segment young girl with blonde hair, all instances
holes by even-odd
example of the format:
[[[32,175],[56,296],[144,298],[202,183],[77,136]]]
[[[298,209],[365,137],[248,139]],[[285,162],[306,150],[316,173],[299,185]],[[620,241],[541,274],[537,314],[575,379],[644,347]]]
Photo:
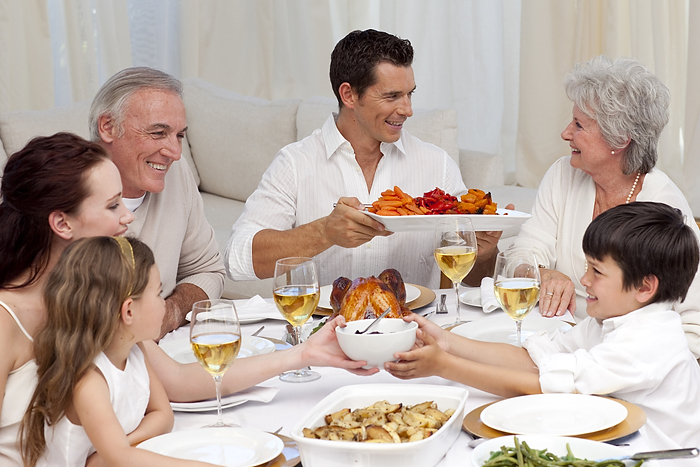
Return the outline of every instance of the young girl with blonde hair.
[[[22,457],[27,466],[45,465],[84,466],[88,457],[96,451],[109,466],[124,465],[209,465],[165,457],[133,446],[141,441],[171,431],[174,418],[166,393],[143,353],[142,341],[158,338],[165,308],[159,272],[150,249],[138,239],[120,237],[93,237],[79,240],[66,248],[49,277],[44,292],[48,322],[35,338],[35,359],[38,366],[38,384],[20,427]]]

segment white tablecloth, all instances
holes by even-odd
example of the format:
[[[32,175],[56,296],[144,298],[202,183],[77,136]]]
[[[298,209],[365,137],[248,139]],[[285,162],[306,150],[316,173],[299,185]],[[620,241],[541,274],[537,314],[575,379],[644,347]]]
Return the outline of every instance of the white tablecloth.
[[[372,383],[413,384],[433,384],[451,386],[463,385],[437,377],[431,377],[406,381],[400,380],[383,371],[375,375],[367,377],[356,376],[344,370],[313,367],[323,376],[318,380],[306,383],[284,383],[276,377],[263,382],[260,386],[274,387],[280,390],[270,403],[250,402],[224,410],[224,422],[232,422],[245,427],[251,427],[270,432],[274,432],[281,427],[280,434],[288,436],[294,425],[320,400],[335,390],[348,385]],[[437,467],[468,467],[472,449],[467,444],[472,438],[462,430],[458,439],[440,462]],[[194,428],[213,423],[217,413],[213,411],[204,413],[190,413],[176,412],[174,431]],[[416,312],[422,314],[434,309],[442,294],[446,294],[449,313],[445,315],[434,314],[429,318],[441,326],[455,321],[455,303],[456,299],[453,289],[436,290],[437,300]],[[242,325],[243,335],[250,335],[264,324],[265,329],[258,335],[282,339],[285,333],[283,321],[267,319],[261,322]],[[473,388],[468,388],[469,396],[466,406],[466,413],[484,404],[501,399],[498,397]],[[478,308],[462,304],[462,320],[488,319],[494,314],[486,315]],[[633,451],[645,450],[646,443],[640,435],[636,434],[624,440]],[[187,334],[187,328],[180,328],[163,339]]]

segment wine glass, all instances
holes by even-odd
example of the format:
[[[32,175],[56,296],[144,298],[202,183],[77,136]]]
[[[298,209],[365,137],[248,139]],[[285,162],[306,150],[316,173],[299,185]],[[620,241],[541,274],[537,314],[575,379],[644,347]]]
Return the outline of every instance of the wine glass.
[[[497,254],[494,276],[494,290],[497,300],[506,314],[516,321],[516,338],[517,346],[522,346],[521,333],[522,321],[530,312],[538,301],[540,289],[540,274],[537,259],[532,251],[525,249],[511,249]]]
[[[436,245],[434,252],[435,259],[441,271],[452,281],[456,296],[456,319],[452,326],[462,323],[460,312],[459,285],[471,270],[477,257],[477,241],[471,220],[467,218],[454,218],[439,219],[436,229],[435,237]]]
[[[194,354],[199,362],[214,378],[216,390],[218,420],[210,427],[222,427],[233,426],[224,423],[222,418],[221,383],[224,373],[233,362],[239,352],[241,345],[241,332],[239,320],[233,301],[221,299],[203,300],[194,303],[190,325],[190,341]]]
[[[305,257],[290,257],[276,261],[273,282],[273,297],[276,305],[283,316],[293,327],[294,345],[298,345],[301,341],[302,326],[309,318],[315,310],[318,304],[320,296],[320,291],[316,267],[312,259]],[[294,371],[284,373],[279,377],[283,382],[309,382],[320,378],[320,373],[306,369],[299,369]]]

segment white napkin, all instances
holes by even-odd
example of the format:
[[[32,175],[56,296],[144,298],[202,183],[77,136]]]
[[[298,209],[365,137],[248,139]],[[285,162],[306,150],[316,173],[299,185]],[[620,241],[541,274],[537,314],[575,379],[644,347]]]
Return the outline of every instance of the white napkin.
[[[281,314],[274,302],[270,302],[258,295],[255,296],[246,301],[235,300],[236,309],[239,319],[260,318],[286,320]]]
[[[494,285],[493,278],[489,277],[484,277],[481,282],[480,290],[481,292],[481,304],[482,308],[485,313],[490,313],[500,308],[500,305],[497,300],[494,291]]]
[[[273,387],[254,386],[245,390],[229,395],[222,397],[222,407],[237,402],[243,403],[249,401],[256,401],[266,403],[270,402],[278,392],[278,389]],[[183,403],[175,402],[171,402],[171,406],[173,410],[194,411],[212,409],[216,409],[218,401],[214,398],[202,401]]]
[[[234,302],[239,320],[260,319],[276,319],[286,321],[286,319],[282,316],[274,303],[270,302],[258,295],[257,295],[247,300],[235,300]],[[187,313],[186,318],[189,322],[191,319],[191,311]]]

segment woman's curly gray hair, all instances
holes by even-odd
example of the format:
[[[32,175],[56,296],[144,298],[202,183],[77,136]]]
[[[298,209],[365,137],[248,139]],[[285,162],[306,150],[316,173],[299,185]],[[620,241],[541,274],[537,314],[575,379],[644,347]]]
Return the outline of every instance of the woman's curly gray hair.
[[[634,59],[622,58],[613,61],[602,55],[587,62],[577,64],[565,79],[565,89],[567,95],[583,113],[597,122],[602,136],[608,145],[613,148],[623,148],[628,143],[622,164],[622,173],[629,174],[636,172],[647,173],[655,166],[658,157],[657,150],[658,139],[669,118],[670,93],[667,87],[643,65]]]

